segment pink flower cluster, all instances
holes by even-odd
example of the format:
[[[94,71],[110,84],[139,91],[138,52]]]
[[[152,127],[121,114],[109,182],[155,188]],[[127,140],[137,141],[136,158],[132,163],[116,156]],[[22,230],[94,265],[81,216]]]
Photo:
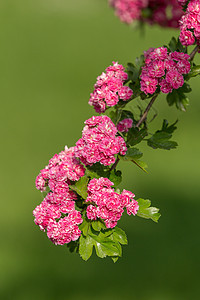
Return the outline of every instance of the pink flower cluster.
[[[185,6],[188,1],[189,0],[178,0],[178,2],[181,6]]]
[[[141,80],[141,90],[146,94],[151,94],[155,93],[156,89],[160,86],[160,90],[164,93],[171,93],[173,89],[177,89],[182,86],[183,86],[184,82],[184,78],[182,74],[186,74],[190,72],[190,68],[189,55],[184,53],[178,52],[172,52],[168,54],[168,50],[164,46],[159,48],[153,49],[152,48],[145,53],[145,64],[142,68],[142,71],[140,76]]]
[[[139,208],[138,202],[132,198],[136,196],[129,191],[123,190],[121,194],[116,193],[113,188],[110,187],[114,184],[108,179],[102,177],[98,179],[93,179],[89,182],[88,187],[88,196],[86,202],[92,203],[87,207],[87,215],[88,219],[95,220],[98,218],[100,218],[104,221],[107,228],[112,228],[116,226],[124,211],[125,207],[128,215],[135,215]]]
[[[180,21],[180,30],[181,30],[179,39],[182,44],[186,46],[193,45],[196,41],[197,45],[200,45],[200,0],[190,0],[188,4],[185,14],[182,17]]]
[[[124,140],[121,136],[116,136],[117,132],[117,129],[109,117],[105,116],[93,116],[93,117],[85,121],[86,126],[84,128],[82,132],[82,138],[78,140],[76,144],[75,151],[76,157],[79,157],[82,162],[86,165],[92,165],[98,162],[104,165],[112,165],[115,161],[115,154],[121,153],[121,155],[125,155],[127,148]]]
[[[135,0],[110,0],[110,4],[115,10],[116,15],[119,17],[122,22],[129,24],[136,20],[139,20],[143,22],[147,22],[150,24],[158,24],[163,27],[171,27],[176,28],[179,26],[178,22],[183,14],[182,10],[177,0],[141,0],[143,1]]]
[[[73,181],[77,181],[84,175],[85,171],[84,167],[80,164],[78,159],[75,159],[74,148],[66,149],[59,154],[55,154],[53,158],[49,162],[48,166],[40,172],[36,179],[36,187],[38,190],[45,191],[47,186],[48,186],[50,190],[45,198],[39,206],[37,206],[33,212],[35,218],[34,222],[44,231],[47,230],[47,235],[53,243],[61,245],[77,240],[81,234],[81,232],[77,226],[82,223],[81,214],[75,208],[75,201],[77,198],[76,193],[69,189],[69,184]]]
[[[183,14],[183,12],[177,0],[149,0],[148,8],[152,11],[151,15],[147,18],[147,22],[153,25],[153,24],[157,24],[162,27],[178,28],[179,26],[179,21],[181,17]]]
[[[116,15],[119,17],[122,22],[129,24],[136,20],[140,19],[141,15],[141,11],[142,9],[147,7],[149,1],[147,0],[110,0],[110,4],[115,10]]]
[[[132,127],[133,123],[133,120],[131,118],[127,118],[125,119],[124,119],[117,124],[117,130],[121,132],[128,132],[128,130]]]
[[[116,62],[113,62],[113,66],[109,66],[106,70],[106,73],[102,73],[102,75],[97,78],[97,82],[94,86],[94,92],[90,94],[90,97],[89,104],[94,107],[95,111],[98,113],[106,112],[105,111],[107,107],[111,107],[117,104],[121,98],[124,102],[130,99],[133,93],[131,89],[127,86],[124,86],[124,82],[128,79],[128,75],[124,71],[124,67]]]

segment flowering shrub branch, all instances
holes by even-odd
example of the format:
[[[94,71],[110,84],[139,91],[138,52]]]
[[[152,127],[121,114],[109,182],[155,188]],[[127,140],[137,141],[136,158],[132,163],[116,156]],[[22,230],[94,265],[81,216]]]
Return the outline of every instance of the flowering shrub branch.
[[[178,22],[176,18],[180,18],[180,35],[178,39],[172,38],[169,44],[156,48],[150,48],[133,63],[128,63],[126,71],[123,66],[114,61],[98,78],[93,91],[90,96],[89,103],[99,115],[93,116],[85,122],[81,137],[74,147],[68,148],[51,158],[47,166],[41,170],[36,179],[36,188],[46,195],[41,204],[37,206],[33,212],[35,224],[43,231],[47,233],[48,238],[56,245],[62,245],[66,244],[71,252],[78,252],[84,260],[88,260],[95,249],[97,255],[101,258],[108,256],[115,262],[122,256],[122,245],[127,245],[127,238],[125,232],[117,226],[123,214],[133,215],[158,222],[160,216],[159,209],[151,206],[150,200],[136,199],[133,193],[125,189],[120,190],[119,185],[122,181],[122,172],[117,169],[120,161],[131,162],[146,172],[146,163],[141,160],[143,153],[135,146],[145,141],[150,148],[168,150],[177,148],[177,143],[171,140],[173,133],[177,128],[177,121],[170,125],[165,118],[162,123],[162,127],[152,134],[149,129],[148,114],[160,93],[164,93],[169,106],[174,105],[180,110],[185,111],[189,103],[186,94],[191,91],[189,80],[200,74],[200,66],[194,64],[194,57],[199,52],[200,0],[184,1],[178,1],[181,5],[176,15],[177,1],[160,1],[156,6],[156,1],[111,0],[111,4],[116,10],[118,15],[122,21],[129,23],[136,19],[148,23],[158,23],[162,26],[176,27]],[[159,19],[159,12],[165,13],[169,2],[173,6],[171,19],[167,15],[165,21]],[[137,98],[140,116],[131,106]],[[188,52],[188,46],[192,44],[197,44],[189,56]],[[143,100],[149,100],[147,107],[143,109]],[[150,13],[146,16],[147,9]]]

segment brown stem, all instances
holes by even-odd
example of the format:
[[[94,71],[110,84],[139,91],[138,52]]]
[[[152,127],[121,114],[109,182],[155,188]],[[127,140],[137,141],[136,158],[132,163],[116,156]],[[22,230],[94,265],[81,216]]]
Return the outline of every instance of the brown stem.
[[[152,106],[158,95],[157,93],[156,95],[154,95],[146,108],[142,116],[136,125],[136,127],[138,127],[146,120],[147,116],[148,113]]]
[[[198,51],[199,50],[199,46],[197,45],[193,50],[190,55],[189,61],[190,60],[191,62]]]
[[[117,164],[118,164],[120,159],[119,160],[118,156],[115,162],[112,166],[110,170],[111,171],[116,168]]]

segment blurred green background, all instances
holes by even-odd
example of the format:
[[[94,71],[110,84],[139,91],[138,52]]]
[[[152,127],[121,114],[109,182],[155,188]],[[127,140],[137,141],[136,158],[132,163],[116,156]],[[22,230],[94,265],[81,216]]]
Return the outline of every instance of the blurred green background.
[[[94,113],[92,108],[87,104],[96,79],[113,60],[123,64],[132,61],[146,49],[160,46],[168,42],[173,34],[178,35],[177,31],[147,27],[144,34],[121,23],[109,8],[106,0],[0,0],[0,53],[1,141],[1,205],[0,232],[1,236],[0,257],[0,300],[21,300],[32,299],[51,300],[80,299],[84,300],[115,299],[160,300],[199,299],[199,265],[200,261],[199,220],[200,201],[199,192],[200,165],[199,118],[200,111],[199,92],[199,77],[192,81],[191,105],[186,113],[177,112],[176,108],[169,108],[164,98],[160,97],[155,106],[159,113],[154,126],[161,126],[162,118],[167,117],[170,122],[180,119],[175,137],[179,144],[178,150],[164,151],[144,148],[145,153],[144,158],[149,166],[149,175],[145,174],[134,165],[121,164],[124,176],[123,187],[132,190],[139,197],[150,198],[155,206],[160,207],[162,215],[159,224],[135,217],[123,217],[119,225],[127,232],[129,243],[123,250],[123,258],[115,264],[109,259],[97,259],[94,254],[87,263],[81,260],[78,255],[70,254],[65,246],[54,246],[33,222],[32,210],[42,201],[41,194],[35,189],[34,182],[39,170],[43,168],[51,157],[62,150],[65,145],[73,146],[80,136],[84,121]]]

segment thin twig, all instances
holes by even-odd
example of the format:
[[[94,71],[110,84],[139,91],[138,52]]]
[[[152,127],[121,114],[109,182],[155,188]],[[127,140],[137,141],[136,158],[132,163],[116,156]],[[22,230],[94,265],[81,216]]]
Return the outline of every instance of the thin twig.
[[[148,113],[152,106],[158,95],[157,93],[156,95],[154,95],[146,108],[142,116],[136,125],[136,127],[138,127],[146,120],[147,116]]]
[[[112,166],[110,170],[111,171],[116,168],[117,164],[118,164],[120,159],[119,160],[118,156],[115,162]]]
[[[190,60],[191,62],[198,51],[200,49],[198,45],[193,49],[193,50],[190,55],[189,61]]]

